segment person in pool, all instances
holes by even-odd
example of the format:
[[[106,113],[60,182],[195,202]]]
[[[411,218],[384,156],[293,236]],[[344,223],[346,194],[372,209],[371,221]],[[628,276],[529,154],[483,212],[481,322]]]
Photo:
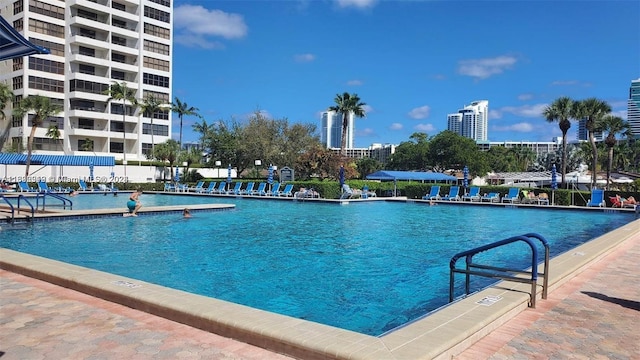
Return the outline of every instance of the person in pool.
[[[127,203],[127,207],[129,210],[129,215],[132,216],[137,216],[137,212],[142,206],[141,201],[140,203],[139,197],[142,193],[142,190],[138,188],[136,191],[131,194]]]

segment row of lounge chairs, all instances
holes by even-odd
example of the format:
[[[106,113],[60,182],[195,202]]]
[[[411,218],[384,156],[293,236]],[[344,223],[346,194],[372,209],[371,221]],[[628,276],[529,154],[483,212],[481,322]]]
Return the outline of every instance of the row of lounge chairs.
[[[42,181],[37,181],[38,188],[33,188],[25,181],[21,181],[17,183],[17,189],[19,192],[38,193],[45,193],[49,192],[54,193],[68,193],[74,191],[74,189],[70,187],[63,187],[59,186],[55,187],[50,187],[46,182]],[[94,188],[89,187],[84,180],[79,180],[77,190],[82,191],[106,191],[117,192],[118,188],[110,186],[103,184],[99,184]]]
[[[440,186],[435,185],[430,188],[430,193],[421,198],[424,200],[462,201],[500,203],[498,202],[509,203],[527,203],[531,204],[536,203],[542,205],[549,205],[549,199],[547,193],[541,193],[536,196],[530,196],[529,192],[524,190],[522,200],[519,195],[520,193],[520,188],[510,188],[508,194],[501,198],[499,192],[491,192],[480,196],[480,187],[470,187],[468,194],[460,195],[460,186],[451,186],[449,189],[449,193],[443,196],[440,195]]]
[[[286,184],[282,189],[280,183],[277,182],[273,184],[271,189],[267,191],[267,183],[261,182],[254,190],[255,182],[250,182],[246,183],[246,187],[243,189],[243,182],[236,182],[233,188],[227,188],[227,182],[223,181],[219,183],[212,181],[205,187],[205,181],[200,181],[192,188],[188,187],[180,191],[187,191],[205,194],[232,195],[243,195],[266,196],[293,197],[293,184]],[[169,188],[168,190],[165,186],[165,191],[179,191]]]

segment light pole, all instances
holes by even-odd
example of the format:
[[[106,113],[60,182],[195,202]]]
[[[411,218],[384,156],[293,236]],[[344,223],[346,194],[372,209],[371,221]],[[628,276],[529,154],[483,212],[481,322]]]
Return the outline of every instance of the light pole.
[[[257,159],[258,160],[255,160],[254,164],[255,166],[256,178],[260,178],[259,177],[258,167],[262,165],[261,160]]]

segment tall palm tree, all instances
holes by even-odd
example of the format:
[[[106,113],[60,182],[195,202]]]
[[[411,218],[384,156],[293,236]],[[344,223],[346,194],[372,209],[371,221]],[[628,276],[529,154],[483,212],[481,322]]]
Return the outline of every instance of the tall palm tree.
[[[611,115],[605,115],[596,125],[597,131],[607,132],[607,135],[604,141],[607,147],[608,152],[607,175],[607,189],[608,189],[613,161],[614,146],[617,144],[616,135],[620,134],[625,135],[630,135],[629,128],[629,124],[620,117]]]
[[[557,121],[562,134],[562,153],[561,176],[561,184],[565,185],[565,180],[567,164],[567,133],[571,126],[570,118],[571,118],[574,101],[568,97],[561,97],[557,99],[544,109],[543,115],[549,123]]]
[[[152,95],[150,95],[145,98],[140,106],[141,110],[145,117],[149,117],[151,121],[151,138],[152,144],[151,154],[153,154],[153,150],[155,145],[154,140],[154,136],[153,117],[156,112],[164,110],[163,103],[160,99]]]
[[[205,144],[208,139],[210,134],[214,132],[215,128],[211,123],[211,125],[207,124],[206,120],[203,118],[201,123],[196,123],[192,125],[192,128],[195,132],[200,134],[200,146],[202,151],[205,147]]]
[[[598,151],[595,139],[594,133],[596,130],[596,124],[606,115],[611,112],[611,106],[605,101],[594,98],[589,98],[584,100],[575,102],[572,113],[573,113],[573,118],[586,120],[585,126],[588,131],[589,139],[592,150],[592,187],[595,186],[597,178],[597,171]]]
[[[346,154],[346,140],[348,125],[349,114],[352,113],[357,117],[363,118],[366,114],[364,108],[367,103],[361,102],[361,100],[356,93],[352,94],[345,92],[341,95],[337,94],[334,100],[336,105],[328,107],[328,110],[337,112],[342,114],[342,125],[341,148],[341,153],[344,157]]]
[[[110,86],[105,92],[106,95],[110,95],[106,102],[108,103],[112,101],[122,101],[123,109],[123,154],[123,163],[126,163],[126,121],[126,105],[127,101],[132,104],[135,109],[138,105],[138,102],[135,96],[136,94],[136,90],[128,88],[126,82],[113,82]],[[125,175],[126,179],[126,164],[124,169]]]
[[[9,86],[3,83],[0,83],[0,120],[4,120],[7,118],[5,112],[4,113],[7,103],[12,102],[14,98],[14,95],[12,91]]]
[[[186,102],[182,102],[178,97],[174,97],[174,102],[170,105],[172,105],[171,111],[179,115],[180,122],[179,145],[182,150],[182,136],[183,120],[183,116],[189,116],[191,115],[196,116],[202,119],[202,116],[198,113],[199,109],[195,107],[190,107]]]
[[[63,108],[55,104],[51,103],[50,98],[38,95],[32,95],[23,99],[14,111],[14,115],[21,117],[28,113],[33,113],[31,132],[28,139],[27,148],[27,153],[25,173],[25,178],[28,177],[33,147],[33,141],[37,127],[41,126],[44,120],[63,111]]]

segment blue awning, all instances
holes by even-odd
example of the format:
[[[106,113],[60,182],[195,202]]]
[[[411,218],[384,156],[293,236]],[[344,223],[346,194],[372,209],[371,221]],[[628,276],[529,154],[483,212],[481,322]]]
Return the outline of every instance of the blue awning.
[[[372,180],[388,181],[403,180],[430,181],[457,181],[456,177],[448,175],[442,173],[430,172],[423,172],[401,171],[381,170],[366,176],[367,179]]]
[[[38,46],[30,42],[26,39],[7,22],[4,18],[0,16],[0,61],[36,54],[49,54],[50,52],[48,49]]]
[[[57,165],[80,166],[88,166],[92,164],[95,166],[115,166],[115,158],[111,156],[88,156],[66,155],[41,155],[33,154],[31,157],[31,165]],[[9,153],[7,154],[0,154],[0,164],[11,165],[22,165],[26,164],[26,154]]]

